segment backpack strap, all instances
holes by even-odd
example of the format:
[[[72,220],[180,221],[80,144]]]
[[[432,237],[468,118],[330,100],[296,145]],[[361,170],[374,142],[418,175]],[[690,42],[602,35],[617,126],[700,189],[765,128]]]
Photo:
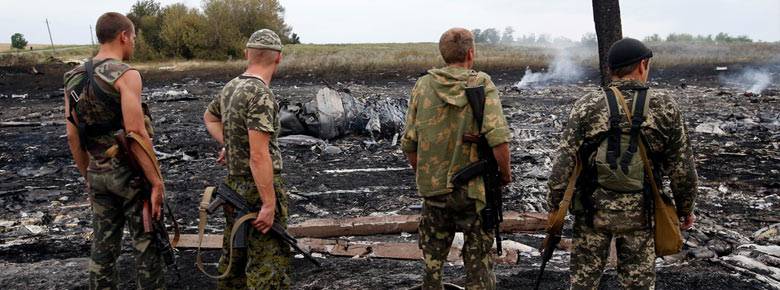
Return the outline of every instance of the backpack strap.
[[[609,112],[609,132],[607,136],[607,147],[606,158],[612,170],[617,169],[617,158],[619,154],[621,137],[622,131],[620,127],[621,116],[614,90],[617,90],[613,87],[603,89],[605,93]]]
[[[80,145],[82,149],[86,149],[87,135],[87,127],[85,123],[79,120],[80,112],[78,108],[79,101],[81,100],[81,96],[85,91],[89,89],[91,82],[90,78],[92,72],[93,60],[91,57],[84,65],[85,67],[85,71],[79,83],[72,89],[68,95],[69,109],[67,120],[77,127],[78,136],[80,141]]]
[[[115,119],[108,122],[104,122],[87,125],[87,129],[86,131],[89,136],[95,136],[105,134],[123,128],[123,120],[121,106],[121,102],[112,102],[111,97],[107,92],[100,88],[100,86],[95,83],[95,73],[94,68],[104,63],[109,60],[108,58],[98,62],[98,63],[93,64],[91,58],[86,68],[86,73],[85,77],[87,80],[87,85],[85,88],[92,91],[95,95],[96,99],[109,106],[109,108],[117,113]]]
[[[633,105],[630,125],[631,125],[629,142],[627,150],[622,154],[620,165],[623,172],[628,172],[628,168],[631,161],[637,150],[638,137],[640,133],[642,123],[645,121],[646,115],[646,108],[649,100],[647,97],[647,89],[637,89],[633,101]],[[622,94],[617,88],[613,87],[612,90],[616,95],[620,95],[620,99],[623,100]]]
[[[79,114],[78,105],[79,100],[80,102],[80,94],[82,94],[87,84],[88,79],[86,75],[86,68],[91,67],[92,63],[91,57],[85,64],[85,70],[84,75],[77,85],[69,92],[68,96],[69,109],[68,116],[66,119],[74,125],[78,126],[77,118]]]

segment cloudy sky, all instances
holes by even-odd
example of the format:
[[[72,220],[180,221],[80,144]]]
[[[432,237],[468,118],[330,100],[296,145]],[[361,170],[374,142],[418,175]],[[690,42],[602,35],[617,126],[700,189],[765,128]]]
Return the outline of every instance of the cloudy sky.
[[[305,43],[407,42],[435,42],[443,31],[450,27],[483,28],[495,27],[501,30],[511,25],[517,34],[547,34],[553,37],[562,36],[577,40],[585,33],[593,32],[591,1],[585,0],[424,0],[280,0],[286,10],[286,20]],[[724,32],[734,35],[747,35],[756,40],[780,41],[780,0],[655,0],[651,1],[623,0],[621,5],[624,36],[640,38],[656,33],[664,36],[669,33],[713,34]],[[94,24],[99,15],[107,11],[127,12],[135,1],[103,0],[0,0],[0,42],[10,42],[10,36],[17,32],[24,34],[30,43],[49,43],[44,19],[49,19],[55,44],[90,44],[89,26]],[[180,2],[192,7],[200,7],[201,0],[162,0],[163,5]]]

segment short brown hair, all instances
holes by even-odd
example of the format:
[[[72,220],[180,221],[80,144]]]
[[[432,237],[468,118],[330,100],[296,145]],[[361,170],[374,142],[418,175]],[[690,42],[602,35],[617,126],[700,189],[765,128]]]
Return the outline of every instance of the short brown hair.
[[[642,60],[643,61],[647,59],[643,59],[633,64],[628,65],[624,66],[614,69],[610,69],[609,71],[611,76],[619,77],[620,78],[632,73],[638,66],[642,64]]]
[[[124,31],[134,31],[134,26],[131,20],[123,14],[115,12],[107,12],[99,17],[95,26],[97,39],[102,44],[109,42],[115,39],[120,32]]]
[[[443,33],[439,41],[439,50],[446,64],[462,62],[466,60],[468,49],[474,47],[474,39],[473,35],[470,31],[463,28],[452,28]]]
[[[254,64],[265,65],[270,65],[275,61],[277,56],[280,52],[274,50],[268,49],[261,49],[247,48],[249,56],[249,61]]]

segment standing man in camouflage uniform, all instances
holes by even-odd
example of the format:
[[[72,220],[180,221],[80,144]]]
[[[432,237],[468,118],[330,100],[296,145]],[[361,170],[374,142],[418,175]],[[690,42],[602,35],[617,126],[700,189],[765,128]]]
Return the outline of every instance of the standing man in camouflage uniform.
[[[249,63],[245,73],[227,83],[215,100],[210,103],[204,115],[205,124],[212,137],[224,146],[218,161],[226,161],[228,170],[227,185],[241,194],[250,203],[260,203],[260,211],[257,217],[251,224],[257,230],[251,230],[247,237],[247,248],[233,250],[233,266],[229,275],[218,283],[218,289],[288,289],[291,283],[288,274],[291,253],[289,247],[279,239],[267,234],[274,222],[278,222],[285,226],[287,221],[287,197],[281,177],[282,159],[277,139],[281,131],[278,104],[269,86],[272,78],[282,59],[280,38],[272,30],[262,29],[252,34],[246,46],[245,55]],[[223,272],[227,266],[230,241],[227,233],[223,242],[223,252],[219,267]],[[231,209],[226,208],[226,233],[230,232],[234,217]]]
[[[610,127],[610,110],[605,91],[612,89],[607,88],[583,96],[574,105],[563,133],[558,156],[555,160],[549,183],[548,205],[554,212],[562,199],[569,177],[573,173],[577,156],[582,156],[583,172],[577,185],[572,212],[575,216],[573,247],[571,258],[571,289],[597,289],[609,252],[611,240],[615,238],[618,256],[617,272],[620,285],[625,289],[653,289],[655,284],[654,262],[656,257],[654,249],[654,233],[652,223],[652,195],[647,192],[648,184],[641,173],[637,176],[639,189],[635,192],[613,190],[626,184],[608,183],[609,177],[602,176],[607,168],[599,165],[603,156],[598,153],[606,147],[594,148],[605,143]],[[616,87],[622,94],[629,105],[640,95],[639,91],[646,90],[646,116],[639,129],[640,143],[643,138],[655,171],[669,178],[678,216],[683,218],[682,229],[689,229],[695,221],[693,210],[697,187],[697,176],[687,131],[682,115],[673,97],[654,90],[647,90],[646,84],[649,73],[649,65],[652,52],[638,40],[626,38],[617,42],[610,48],[608,57],[612,80],[610,87]],[[626,134],[631,127],[624,112],[619,110],[619,134]],[[630,162],[642,170],[641,160],[637,153]]]
[[[479,159],[477,145],[463,142],[463,134],[481,134],[485,136],[499,165],[503,184],[510,183],[509,149],[510,133],[504,116],[496,87],[487,74],[472,70],[475,54],[474,40],[471,32],[462,28],[452,28],[440,37],[439,48],[447,67],[429,70],[427,75],[420,78],[413,89],[407,115],[401,146],[416,172],[416,182],[419,193],[424,199],[421,222],[419,228],[419,245],[424,254],[425,270],[423,289],[442,289],[442,268],[447,257],[456,231],[463,231],[465,240],[462,256],[464,261],[468,289],[495,289],[495,277],[492,271],[493,262],[489,253],[493,243],[493,234],[483,229],[480,212],[485,206],[485,188],[481,177],[473,178],[467,186],[457,187],[452,184],[451,180],[454,173]],[[485,86],[484,122],[481,128],[477,128],[475,119],[465,94],[466,82]]]
[[[99,53],[90,61],[70,71],[65,74],[65,98],[66,128],[69,145],[79,171],[86,180],[93,212],[93,234],[89,275],[89,289],[116,289],[118,280],[116,261],[121,252],[121,244],[124,226],[128,225],[133,240],[137,266],[136,282],[139,289],[164,289],[164,269],[160,251],[152,241],[152,234],[144,233],[142,221],[142,202],[139,186],[133,179],[143,174],[152,184],[151,194],[152,214],[154,218],[160,218],[164,194],[163,180],[157,176],[153,163],[137,145],[131,148],[144,172],[134,172],[129,166],[126,159],[106,153],[109,148],[116,146],[115,135],[119,129],[135,133],[151,146],[151,129],[149,119],[144,116],[141,101],[142,80],[139,72],[122,62],[133,56],[135,34],[132,22],[122,14],[109,12],[99,18],[95,27],[100,46]],[[93,71],[93,78],[85,80],[89,70]],[[82,86],[82,79],[88,84]]]

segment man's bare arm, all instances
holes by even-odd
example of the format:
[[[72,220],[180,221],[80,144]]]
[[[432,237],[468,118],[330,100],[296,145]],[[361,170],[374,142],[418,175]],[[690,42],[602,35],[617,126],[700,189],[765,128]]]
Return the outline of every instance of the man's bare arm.
[[[417,166],[417,152],[407,152],[406,155],[409,163],[416,172]]]
[[[511,176],[510,158],[511,160],[510,154],[509,147],[508,143],[502,143],[492,148],[493,154],[497,162],[499,169],[501,177],[502,184],[505,185],[511,183]]]
[[[144,117],[142,109],[141,98],[142,81],[140,74],[134,70],[129,70],[120,77],[115,83],[116,89],[120,92],[121,98],[121,106],[125,132],[133,132],[141,136],[143,142],[152,148],[152,143],[144,123]],[[157,174],[156,169],[152,161],[138,144],[130,143],[130,150],[133,155],[143,170],[144,175],[152,186],[152,195],[151,199],[153,216],[157,219],[160,215],[163,197],[164,197],[164,187],[163,180]]]
[[[214,115],[207,110],[204,114],[204,123],[207,129],[207,130],[214,140],[216,140],[219,144],[224,146],[224,128],[220,118]]]
[[[89,162],[89,158],[87,153],[82,147],[81,140],[80,140],[77,127],[69,121],[67,121],[67,118],[70,113],[70,100],[66,94],[65,101],[66,132],[69,147],[77,167],[81,175],[86,179],[87,177],[86,172]]]
[[[269,147],[270,137],[269,133],[252,130],[248,130],[250,150],[250,169],[262,202],[261,209],[256,220],[252,222],[253,226],[263,233],[267,232],[273,224],[276,207],[276,200],[275,191],[273,185],[273,167]]]

